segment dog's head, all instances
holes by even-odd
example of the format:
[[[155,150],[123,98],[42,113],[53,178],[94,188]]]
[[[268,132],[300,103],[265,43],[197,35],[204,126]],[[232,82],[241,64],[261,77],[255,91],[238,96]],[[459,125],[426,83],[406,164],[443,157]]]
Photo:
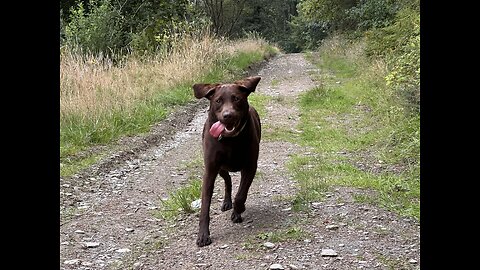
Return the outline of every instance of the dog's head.
[[[193,87],[195,97],[199,99],[202,98],[206,98],[210,100],[210,114],[211,120],[215,122],[212,126],[210,132],[212,136],[217,137],[221,134],[228,137],[229,135],[234,134],[239,130],[244,123],[243,121],[248,113],[249,107],[248,101],[247,99],[250,93],[254,92],[261,78],[262,77],[256,76],[254,77],[249,77],[239,81],[229,84],[195,84]]]

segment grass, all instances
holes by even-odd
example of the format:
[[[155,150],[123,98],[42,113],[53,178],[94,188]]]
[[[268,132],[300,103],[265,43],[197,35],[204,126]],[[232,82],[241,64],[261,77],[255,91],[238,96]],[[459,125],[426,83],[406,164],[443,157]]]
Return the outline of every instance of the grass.
[[[171,192],[170,193],[168,198],[164,200],[161,200],[161,205],[160,210],[156,214],[167,220],[173,220],[183,214],[190,214],[195,213],[200,209],[195,209],[191,207],[191,203],[196,200],[201,198],[201,193],[203,162],[203,158],[198,157],[182,165],[188,176],[188,183]]]
[[[273,242],[273,243],[277,242],[281,242],[291,240],[299,241],[304,239],[308,237],[309,234],[304,230],[301,228],[297,226],[293,226],[288,228],[279,230],[261,233],[257,235],[256,234],[256,239],[258,239],[265,242],[266,241]]]
[[[259,115],[261,119],[266,116],[267,112],[266,105],[267,104],[270,97],[267,96],[267,95],[256,92],[255,92],[251,94],[250,94],[248,98],[249,104],[255,108]]]
[[[153,124],[162,120],[178,106],[194,101],[191,86],[197,82],[207,82],[230,81],[244,77],[244,70],[254,63],[259,62],[278,51],[263,40],[243,40],[232,42],[204,36],[200,40],[188,37],[179,40],[169,55],[159,55],[146,60],[141,60],[132,56],[119,65],[113,65],[111,59],[76,54],[63,47],[61,55],[60,73],[60,148],[61,176],[69,176],[81,169],[94,163],[99,157],[96,153],[84,153],[94,145],[107,145],[121,137],[148,132]]]
[[[161,209],[160,213],[161,217],[167,220],[171,220],[177,217],[181,214],[188,214],[195,213],[198,209],[191,208],[191,203],[201,197],[201,187],[202,181],[198,179],[193,179],[187,184],[181,187],[175,191],[171,193],[168,199],[161,201]]]
[[[295,178],[299,182],[300,190],[293,200],[294,209],[305,209],[309,202],[320,199],[328,188],[335,185],[348,186],[375,191],[373,196],[356,195],[355,199],[360,202],[375,204],[402,215],[419,219],[420,215],[420,202],[419,198],[420,182],[419,140],[420,122],[419,115],[410,113],[399,105],[399,96],[385,85],[386,67],[381,62],[368,60],[363,56],[361,44],[344,45],[341,40],[333,39],[328,42],[317,52],[308,54],[308,59],[319,67],[319,86],[301,95],[300,99],[301,119],[299,140],[301,145],[307,146],[313,149],[313,154],[308,155],[302,154],[293,156],[288,165]]]
[[[246,241],[242,245],[243,248],[247,250],[253,250],[262,248],[264,242],[270,242],[275,243],[289,241],[300,241],[308,238],[311,235],[299,226],[289,226],[291,227],[276,230],[272,231],[262,232],[256,235],[248,237]]]

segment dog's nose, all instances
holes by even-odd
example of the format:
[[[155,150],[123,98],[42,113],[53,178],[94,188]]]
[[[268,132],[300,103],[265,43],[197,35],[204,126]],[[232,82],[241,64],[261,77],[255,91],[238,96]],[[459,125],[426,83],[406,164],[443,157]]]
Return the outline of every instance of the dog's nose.
[[[224,111],[222,115],[225,120],[229,119],[233,116],[232,115],[231,111]]]

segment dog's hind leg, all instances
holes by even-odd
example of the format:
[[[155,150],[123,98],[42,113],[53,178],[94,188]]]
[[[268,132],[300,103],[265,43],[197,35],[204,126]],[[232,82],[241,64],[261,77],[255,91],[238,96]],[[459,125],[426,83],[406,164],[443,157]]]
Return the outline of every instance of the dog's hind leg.
[[[221,170],[220,169],[219,174],[224,180],[225,184],[225,193],[223,203],[221,209],[221,211],[226,211],[232,209],[232,201],[231,197],[232,187],[232,183],[231,178],[227,170]]]

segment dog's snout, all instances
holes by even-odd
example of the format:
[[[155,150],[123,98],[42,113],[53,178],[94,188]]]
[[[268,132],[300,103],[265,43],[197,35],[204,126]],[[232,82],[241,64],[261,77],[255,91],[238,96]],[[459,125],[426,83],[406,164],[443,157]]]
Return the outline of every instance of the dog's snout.
[[[233,115],[231,111],[224,111],[222,114],[223,118],[226,120],[231,119]]]

